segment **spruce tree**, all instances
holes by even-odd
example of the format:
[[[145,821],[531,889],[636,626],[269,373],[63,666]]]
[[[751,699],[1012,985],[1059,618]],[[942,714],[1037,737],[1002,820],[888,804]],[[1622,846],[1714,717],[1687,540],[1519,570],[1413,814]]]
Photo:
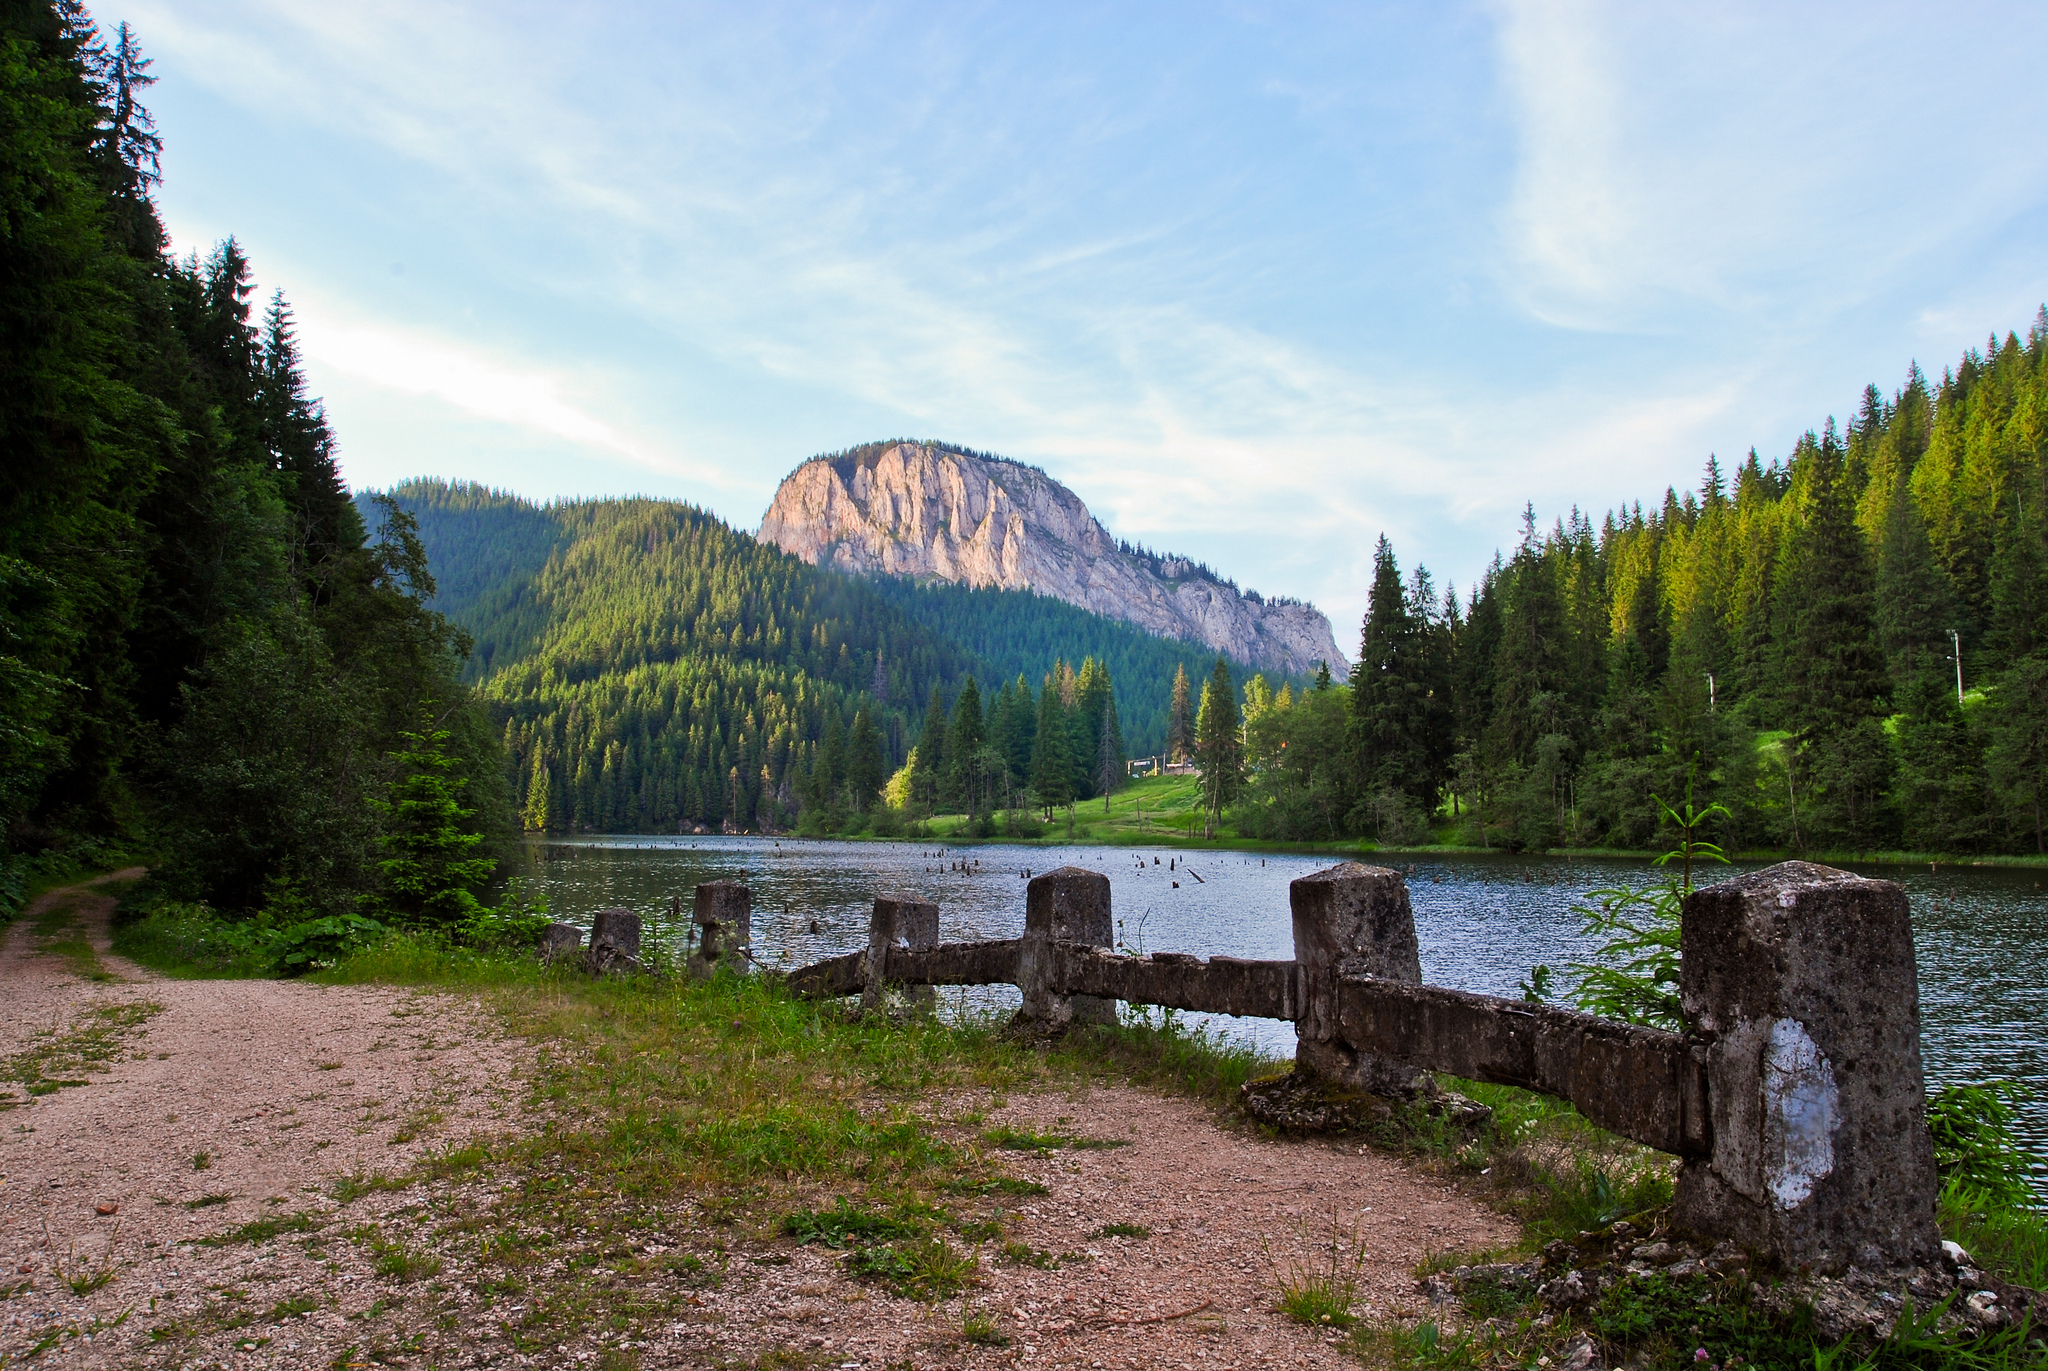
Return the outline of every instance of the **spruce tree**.
[[[1808,815],[1816,835],[1865,852],[1889,837],[1890,747],[1883,728],[1887,680],[1873,615],[1873,579],[1862,533],[1855,523],[1841,450],[1831,428],[1818,444],[1806,446],[1811,495],[1805,519],[1791,531],[1777,593],[1784,619],[1782,672],[1802,760],[1818,791]]]
[[[1397,794],[1426,814],[1434,809],[1439,775],[1433,759],[1430,674],[1425,625],[1416,624],[1390,541],[1382,534],[1375,549],[1375,568],[1357,663],[1352,674],[1353,729],[1357,771],[1368,805],[1385,793]]]
[[[879,730],[875,725],[871,706],[864,701],[857,711],[847,746],[847,787],[854,812],[865,814],[873,810],[886,778],[886,767]]]
[[[928,817],[937,811],[949,771],[946,751],[948,720],[942,689],[934,683],[914,753],[911,786],[913,804],[923,816]]]
[[[1896,475],[1885,513],[1874,590],[1874,607],[1879,647],[1888,668],[1891,690],[1903,694],[1914,680],[1926,673],[1942,674],[1950,648],[1949,630],[1960,627],[1947,576],[1935,559],[1924,522],[1903,471]]]
[[[1195,756],[1202,769],[1202,789],[1207,815],[1207,833],[1214,837],[1224,809],[1239,795],[1243,782],[1240,718],[1236,692],[1226,661],[1219,656],[1203,689],[1195,727]]]
[[[1049,677],[1044,683],[1039,697],[1035,737],[1030,766],[1030,784],[1046,817],[1050,819],[1054,809],[1073,802],[1072,761],[1068,753],[1069,727],[1055,682]]]
[[[393,756],[399,772],[379,810],[387,820],[380,844],[386,855],[378,864],[382,877],[379,905],[389,918],[403,925],[454,933],[487,912],[477,896],[487,886],[497,862],[477,852],[485,838],[465,828],[475,812],[459,803],[468,781],[455,773],[457,762],[445,746],[450,736],[430,702],[422,706],[414,727],[401,733],[405,746]]]
[[[986,742],[986,726],[978,686],[971,675],[966,681],[956,702],[947,743],[950,799],[968,816],[971,827],[983,810],[983,778],[980,772],[980,754]]]
[[[1166,750],[1167,760],[1176,764],[1186,761],[1193,747],[1195,727],[1194,713],[1186,667],[1184,663],[1177,666],[1170,699]]]

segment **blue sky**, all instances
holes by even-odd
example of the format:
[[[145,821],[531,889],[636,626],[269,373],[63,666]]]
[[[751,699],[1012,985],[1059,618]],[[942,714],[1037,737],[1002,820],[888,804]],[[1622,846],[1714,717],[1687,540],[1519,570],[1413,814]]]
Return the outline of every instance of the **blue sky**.
[[[1199,557],[1253,588],[1315,599],[1353,643],[1377,535],[1462,588],[1515,532],[1525,499],[1544,520],[1696,483],[1707,454],[1783,456],[1801,430],[1851,410],[1866,381],[1894,388],[1914,358],[1935,372],[1994,330],[2025,329],[2048,294],[2048,6],[1608,5],[1561,0],[1483,5],[566,5],[127,0],[97,17],[130,22],[157,64],[153,106],[167,144],[161,205],[181,250],[236,235],[296,308],[313,388],[326,399],[351,483],[376,486],[422,473],[483,481],[538,497],[644,492],[690,499],[751,530],[781,478],[805,456],[884,436],[934,436],[1037,463],[1074,488],[1115,534]]]

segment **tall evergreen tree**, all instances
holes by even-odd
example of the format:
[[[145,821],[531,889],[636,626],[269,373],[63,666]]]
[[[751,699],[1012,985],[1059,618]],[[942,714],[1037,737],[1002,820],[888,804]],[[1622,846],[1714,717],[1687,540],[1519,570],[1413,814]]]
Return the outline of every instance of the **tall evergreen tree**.
[[[864,815],[874,809],[887,776],[880,733],[876,726],[870,705],[864,701],[857,710],[847,745],[846,779],[852,809]]]
[[[1890,835],[1885,798],[1890,786],[1890,751],[1882,724],[1887,684],[1873,614],[1873,581],[1862,534],[1854,522],[1842,451],[1831,426],[1818,445],[1810,447],[1810,501],[1804,521],[1793,530],[1780,575],[1779,599],[1785,616],[1783,677],[1793,708],[1801,756],[1818,789],[1809,813],[1817,835],[1868,851]]]
[[[1176,764],[1185,761],[1193,749],[1195,726],[1194,710],[1185,664],[1177,666],[1171,693],[1166,750],[1167,760]]]
[[[1236,690],[1226,663],[1220,656],[1204,686],[1196,719],[1195,755],[1202,769],[1202,787],[1209,833],[1214,834],[1225,807],[1234,802],[1243,785],[1243,752]]]
[[[986,725],[978,685],[971,675],[965,683],[956,702],[947,743],[950,799],[967,814],[971,826],[984,812],[984,779],[980,769],[980,755],[986,742]]]
[[[1073,802],[1072,761],[1068,751],[1069,730],[1056,683],[1048,677],[1039,695],[1035,737],[1030,766],[1030,783],[1038,803],[1049,819],[1054,809]]]
[[[1389,540],[1382,534],[1375,549],[1375,568],[1357,663],[1352,674],[1352,699],[1358,776],[1368,803],[1385,792],[1399,794],[1425,815],[1434,809],[1439,778],[1430,737],[1434,726],[1426,625],[1417,623]]]
[[[1936,560],[1917,505],[1903,471],[1896,475],[1884,519],[1874,589],[1874,605],[1879,647],[1889,670],[1890,689],[1902,696],[1913,681],[1927,673],[1941,674],[1950,646],[1949,631],[1960,627],[1947,577]]]

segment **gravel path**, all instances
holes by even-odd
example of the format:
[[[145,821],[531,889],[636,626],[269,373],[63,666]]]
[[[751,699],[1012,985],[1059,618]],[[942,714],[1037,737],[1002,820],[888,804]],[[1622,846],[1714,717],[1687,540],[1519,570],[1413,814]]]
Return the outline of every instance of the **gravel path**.
[[[1355,1367],[1334,1334],[1298,1326],[1273,1310],[1278,1276],[1291,1268],[1326,1264],[1336,1234],[1339,1268],[1357,1279],[1360,1314],[1421,1313],[1411,1273],[1423,1256],[1511,1243],[1513,1224],[1416,1170],[1351,1145],[1275,1141],[1222,1128],[1203,1104],[1132,1088],[1095,1086],[1003,1098],[974,1092],[933,1102],[929,1130],[964,1146],[1001,1126],[1124,1145],[1003,1155],[1005,1168],[1049,1193],[961,1202],[1002,1231],[980,1245],[978,1282],[966,1296],[926,1306],[848,1277],[839,1253],[782,1239],[766,1212],[737,1225],[715,1205],[672,1197],[594,1252],[551,1246],[512,1283],[491,1238],[518,1184],[485,1168],[388,1189],[342,1182],[403,1174],[423,1155],[476,1135],[532,1132],[517,1077],[530,1052],[461,997],[271,981],[181,981],[155,976],[108,953],[105,924],[113,902],[103,884],[57,892],[14,924],[0,954],[0,1172],[0,1367],[308,1367],[413,1366],[994,1368]],[[532,1325],[531,1305],[586,1282],[601,1261],[608,1294],[570,1324]],[[77,931],[52,927],[65,900],[98,960],[78,956]],[[968,1314],[992,1320],[1000,1347],[964,1338]],[[617,1324],[609,1307],[624,1302],[646,1312]]]
[[[0,1318],[0,1365],[57,1336],[42,1363],[122,1365],[169,1311],[205,1302],[247,1249],[178,1246],[262,1219],[322,1207],[340,1176],[402,1173],[422,1154],[479,1131],[502,1131],[515,1120],[514,1049],[464,1000],[387,989],[319,986],[300,982],[168,979],[112,955],[108,947],[109,882],[139,877],[140,869],[46,895],[14,922],[0,948],[0,1061],[13,1078],[0,1086],[0,1208]],[[75,940],[81,931],[96,951],[100,980],[77,960],[39,950],[45,942]],[[39,938],[36,930],[69,902],[73,926]],[[114,1272],[102,1289],[75,1296],[70,1279]],[[130,1320],[116,1332],[85,1342],[83,1332],[127,1312]]]

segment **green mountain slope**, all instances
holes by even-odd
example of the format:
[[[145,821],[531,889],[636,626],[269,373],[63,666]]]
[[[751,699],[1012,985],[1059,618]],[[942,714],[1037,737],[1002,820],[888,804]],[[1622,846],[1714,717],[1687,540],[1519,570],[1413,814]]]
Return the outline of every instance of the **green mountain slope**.
[[[517,800],[534,827],[652,832],[682,823],[786,824],[798,781],[827,732],[849,727],[863,700],[874,702],[886,760],[894,766],[907,751],[907,712],[937,687],[950,691],[974,669],[972,657],[904,617],[863,582],[818,572],[688,505],[654,500],[610,500],[541,506],[466,486],[421,480],[393,492],[417,520],[441,589],[436,605],[477,640],[471,668],[503,723]]]
[[[416,520],[438,584],[433,605],[475,639],[466,678],[481,687],[504,727],[514,798],[533,827],[660,832],[681,824],[787,825],[827,736],[852,732],[862,702],[871,702],[885,767],[905,761],[934,688],[950,703],[971,674],[993,690],[1022,674],[1036,688],[1055,662],[1095,658],[1110,669],[1126,747],[1139,756],[1163,747],[1172,678],[1181,665],[1197,680],[1213,665],[1213,654],[1037,595],[857,577],[811,567],[686,504],[640,499],[538,504],[478,486],[420,479],[390,492]]]

